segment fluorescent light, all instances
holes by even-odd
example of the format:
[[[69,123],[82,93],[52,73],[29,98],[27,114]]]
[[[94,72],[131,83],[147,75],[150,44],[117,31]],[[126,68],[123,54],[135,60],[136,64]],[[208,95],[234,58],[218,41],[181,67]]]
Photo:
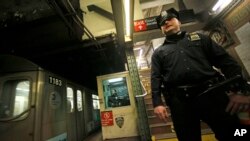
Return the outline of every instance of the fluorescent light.
[[[110,83],[114,82],[121,81],[124,79],[122,78],[112,78],[114,79],[109,79],[108,82]]]
[[[223,9],[227,6],[233,1],[231,0],[226,0],[224,1],[223,2],[223,3],[220,8],[221,9]]]
[[[218,0],[216,4],[213,6],[212,11],[217,11],[218,9],[222,10],[223,9],[233,1],[231,0]]]
[[[124,0],[124,4],[125,14],[125,28],[126,32],[125,33],[125,37],[130,37],[131,36],[130,33],[131,35],[130,30],[130,12],[131,14],[130,9],[130,0]]]

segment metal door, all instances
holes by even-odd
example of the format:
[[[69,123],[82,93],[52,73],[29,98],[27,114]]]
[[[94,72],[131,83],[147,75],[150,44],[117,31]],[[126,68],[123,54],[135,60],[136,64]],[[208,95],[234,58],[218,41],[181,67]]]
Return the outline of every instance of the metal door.
[[[133,97],[132,91],[131,84],[128,72],[121,72],[123,73],[118,73],[107,75],[99,76],[97,77],[98,89],[98,93],[100,100],[100,107],[102,127],[103,140],[127,137],[133,137],[138,136],[137,125],[137,115],[134,96]]]

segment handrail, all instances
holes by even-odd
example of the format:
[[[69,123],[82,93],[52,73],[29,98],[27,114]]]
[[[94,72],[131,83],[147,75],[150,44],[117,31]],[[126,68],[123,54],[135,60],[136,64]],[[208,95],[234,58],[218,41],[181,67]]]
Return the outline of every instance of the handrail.
[[[15,120],[19,118],[30,111],[31,109],[35,107],[34,105],[32,106],[18,115],[12,118],[4,119],[0,119],[0,122],[10,122]]]
[[[134,97],[138,98],[141,97],[145,97],[147,94],[146,88],[144,86],[141,80],[140,83],[145,93],[144,93],[141,95],[137,95]]]

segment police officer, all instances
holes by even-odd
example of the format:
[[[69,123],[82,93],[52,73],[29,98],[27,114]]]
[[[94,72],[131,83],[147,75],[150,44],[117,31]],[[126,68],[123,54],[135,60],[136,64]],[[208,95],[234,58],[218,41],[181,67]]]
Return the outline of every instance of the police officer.
[[[226,94],[224,89],[218,88],[203,94],[206,89],[224,80],[214,67],[219,68],[223,74],[225,78],[230,78],[241,74],[242,71],[240,66],[224,49],[214,42],[208,37],[199,33],[187,33],[179,29],[181,25],[178,12],[175,9],[171,8],[162,12],[157,18],[157,23],[162,32],[166,36],[165,41],[160,47],[155,50],[152,56],[151,77],[152,96],[153,100],[154,112],[160,119],[167,121],[168,114],[161,98],[161,93],[166,98],[167,104],[170,108],[173,122],[176,134],[179,141],[201,141],[200,119],[208,124],[215,134],[215,137],[220,141],[227,141],[233,139],[235,130],[241,128],[237,114],[239,112],[249,109],[250,99],[249,95],[238,94],[238,91],[230,91],[230,97]],[[163,93],[161,86],[163,83],[165,88]],[[245,81],[242,78],[242,81],[245,85]]]

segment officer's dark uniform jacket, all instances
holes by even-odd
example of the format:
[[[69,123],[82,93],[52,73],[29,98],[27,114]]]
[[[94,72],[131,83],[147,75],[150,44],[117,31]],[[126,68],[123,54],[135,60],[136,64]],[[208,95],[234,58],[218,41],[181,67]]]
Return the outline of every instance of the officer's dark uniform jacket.
[[[214,77],[219,73],[211,66],[215,66],[216,68],[220,68],[224,75],[228,78],[237,75],[241,75],[241,67],[237,63],[223,48],[218,45],[208,37],[204,35],[196,33],[191,33],[181,32],[178,36],[177,34],[166,37],[166,39],[163,45],[156,49],[152,56],[151,77],[151,85],[152,89],[153,103],[154,107],[159,105],[163,105],[161,98],[161,87],[162,83],[169,89],[179,86],[188,85],[196,85]]]

